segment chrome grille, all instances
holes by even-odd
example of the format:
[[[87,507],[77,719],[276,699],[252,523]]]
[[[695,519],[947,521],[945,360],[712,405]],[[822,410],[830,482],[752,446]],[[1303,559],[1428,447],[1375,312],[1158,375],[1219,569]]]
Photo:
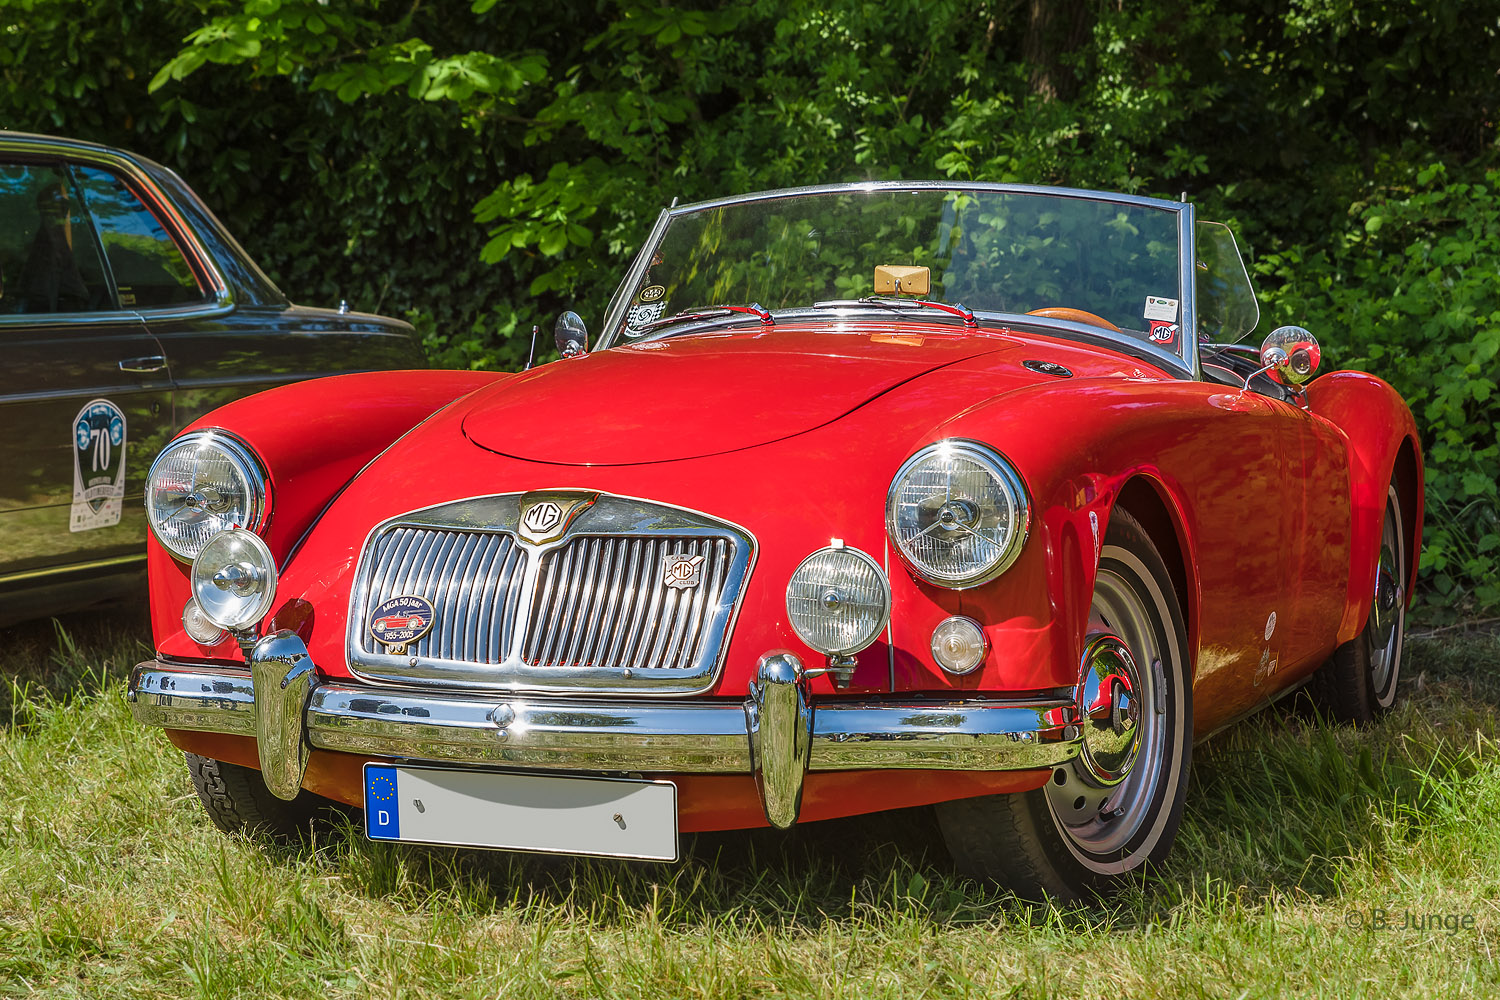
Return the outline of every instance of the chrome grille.
[[[722,663],[732,625],[756,555],[754,538],[744,529],[693,511],[619,496],[555,490],[472,498],[408,513],[375,527],[363,549],[350,602],[347,649],[351,673],[366,680],[488,690],[582,693],[696,693],[710,688]],[[370,636],[370,610],[385,600],[406,594],[431,600],[435,618],[430,632],[397,656]],[[566,518],[554,533],[544,517],[523,523],[523,512],[550,509]]]
[[[398,527],[377,538],[368,558],[373,570],[355,621],[364,621],[372,593],[380,599],[400,595],[419,595],[431,601],[435,610],[433,629],[410,647],[409,655],[475,663],[499,664],[512,646],[526,558],[524,550],[507,534],[408,527]],[[368,653],[384,652],[366,630],[361,628],[361,648]]]
[[[611,668],[692,668],[701,656],[706,621],[720,604],[730,564],[730,544],[721,538],[601,536],[576,538],[543,556],[522,654],[525,663],[540,666],[593,666]],[[702,556],[700,584],[690,589],[665,587],[668,555]]]

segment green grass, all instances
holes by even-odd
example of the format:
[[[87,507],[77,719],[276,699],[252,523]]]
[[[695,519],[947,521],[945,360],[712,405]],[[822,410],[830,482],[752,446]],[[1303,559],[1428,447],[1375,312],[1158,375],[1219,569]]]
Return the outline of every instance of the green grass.
[[[124,671],[147,651],[137,609],[6,629],[0,683],[11,690],[0,728],[0,994],[91,997],[784,997],[1495,996],[1500,990],[1500,763],[1500,636],[1452,634],[1411,642],[1402,702],[1388,719],[1368,731],[1326,728],[1287,707],[1268,710],[1198,749],[1186,820],[1167,871],[1111,907],[1041,908],[954,876],[928,813],[918,810],[803,827],[791,833],[716,834],[687,839],[688,860],[672,867],[573,861],[371,844],[351,825],[297,847],[222,836],[206,822],[178,754],[159,733],[134,725],[122,699]],[[1407,909],[1440,925],[1424,932],[1369,927],[1377,909],[1398,925]],[[1447,916],[1471,926],[1442,927]]]

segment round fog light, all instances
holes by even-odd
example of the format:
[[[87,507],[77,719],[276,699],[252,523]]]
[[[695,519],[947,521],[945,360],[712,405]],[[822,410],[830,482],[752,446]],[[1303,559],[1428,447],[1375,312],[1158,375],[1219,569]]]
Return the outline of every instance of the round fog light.
[[[205,618],[219,627],[233,631],[256,625],[269,611],[275,595],[277,575],[272,554],[264,541],[254,533],[243,529],[231,529],[212,536],[194,560],[191,570],[191,583],[194,596]]]
[[[184,607],[182,617],[184,631],[195,641],[201,645],[208,646],[216,645],[225,638],[226,634],[223,628],[208,619],[195,598],[190,598]]]
[[[963,675],[971,673],[981,665],[987,650],[987,641],[979,624],[970,618],[955,615],[943,621],[933,630],[931,647],[934,657],[941,668],[950,674]]]
[[[810,647],[828,656],[850,656],[867,648],[887,625],[890,613],[890,589],[885,574],[873,558],[856,548],[829,546],[808,556],[793,573],[786,591],[786,604],[792,629]]]

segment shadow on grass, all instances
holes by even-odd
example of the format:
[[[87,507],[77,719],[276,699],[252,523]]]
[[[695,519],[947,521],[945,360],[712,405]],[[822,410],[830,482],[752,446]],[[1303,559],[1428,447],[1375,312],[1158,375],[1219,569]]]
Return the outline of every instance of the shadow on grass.
[[[1112,903],[1055,910],[1027,905],[1005,891],[956,876],[931,809],[910,809],[798,826],[789,832],[764,830],[686,836],[679,865],[657,865],[372,843],[364,838],[360,814],[343,809],[300,846],[258,842],[273,865],[323,865],[357,893],[409,907],[457,906],[465,911],[567,911],[591,922],[628,924],[644,919],[687,927],[711,918],[761,925],[813,927],[855,916],[900,919],[911,914],[939,924],[1060,920],[1067,926],[1139,926],[1188,901],[1246,904],[1277,895],[1337,896],[1352,866],[1382,867],[1395,844],[1413,841],[1463,808],[1462,788],[1478,779],[1494,780],[1494,765],[1474,752],[1475,737],[1500,740],[1500,633],[1458,634],[1410,642],[1397,710],[1364,731],[1326,725],[1291,706],[1273,706],[1197,748],[1180,838],[1162,870]],[[63,701],[113,686],[150,648],[144,606],[132,606],[9,627],[0,650],[0,721],[25,721],[28,704]]]
[[[1382,868],[1395,845],[1413,842],[1463,810],[1462,789],[1474,780],[1494,780],[1494,765],[1474,752],[1475,733],[1500,738],[1500,636],[1482,635],[1412,643],[1399,707],[1379,724],[1363,730],[1329,726],[1289,706],[1273,706],[1197,749],[1186,812],[1177,844],[1163,869],[1113,902],[1052,910],[1028,905],[1005,891],[956,876],[931,809],[910,809],[799,826],[785,833],[766,830],[684,836],[684,860],[673,866],[369,843],[356,816],[324,842],[351,889],[413,907],[429,907],[434,899],[459,900],[466,910],[563,910],[597,924],[628,924],[645,919],[686,928],[713,919],[809,928],[855,916],[920,914],[923,920],[943,924],[1059,920],[1069,927],[1137,927],[1182,904],[1249,906],[1273,896],[1338,896],[1353,869]]]
[[[0,725],[12,726],[25,721],[28,704],[65,701],[76,696],[96,694],[127,676],[132,666],[151,655],[151,635],[145,595],[128,602],[0,627]]]

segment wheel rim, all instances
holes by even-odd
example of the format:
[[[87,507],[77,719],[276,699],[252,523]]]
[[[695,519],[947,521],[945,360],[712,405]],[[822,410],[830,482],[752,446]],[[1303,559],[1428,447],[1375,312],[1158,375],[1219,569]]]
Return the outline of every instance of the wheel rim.
[[[1388,704],[1393,694],[1403,639],[1405,603],[1405,556],[1399,512],[1395,492],[1393,488],[1389,495],[1382,528],[1381,549],[1376,574],[1372,607],[1367,627],[1370,644],[1370,665],[1373,690],[1382,706]]]
[[[1046,787],[1046,797],[1060,833],[1079,851],[1094,856],[1118,856],[1125,852],[1153,813],[1152,804],[1159,791],[1165,771],[1167,740],[1162,652],[1151,611],[1128,580],[1113,567],[1101,566],[1090,611],[1087,649],[1114,639],[1122,645],[1125,656],[1120,662],[1131,690],[1124,699],[1124,714],[1133,725],[1125,728],[1102,761],[1085,756],[1057,770]],[[1085,725],[1098,725],[1102,713],[1114,721],[1120,719],[1121,697],[1109,691]]]

